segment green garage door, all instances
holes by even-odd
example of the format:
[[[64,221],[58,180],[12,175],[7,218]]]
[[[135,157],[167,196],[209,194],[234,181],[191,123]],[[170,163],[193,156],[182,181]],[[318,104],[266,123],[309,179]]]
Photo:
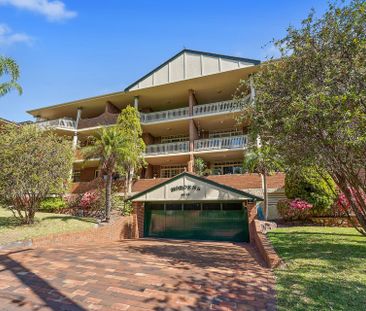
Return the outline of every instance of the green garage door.
[[[223,241],[248,242],[249,238],[247,212],[245,208],[243,208],[242,203],[192,203],[186,204],[176,203],[167,204],[145,203],[145,217],[144,236],[149,237],[187,239]]]

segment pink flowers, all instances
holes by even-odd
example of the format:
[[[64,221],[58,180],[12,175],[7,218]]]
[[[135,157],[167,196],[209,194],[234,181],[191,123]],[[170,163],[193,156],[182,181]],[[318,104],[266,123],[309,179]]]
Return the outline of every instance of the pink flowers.
[[[79,206],[84,209],[88,209],[91,208],[99,201],[100,197],[99,193],[96,191],[89,191],[84,193],[79,203]]]
[[[311,216],[311,210],[314,206],[306,201],[297,198],[293,200],[291,200],[287,199],[278,201],[277,206],[278,211],[281,216],[285,220],[291,221],[298,220],[304,221],[309,219]]]
[[[290,202],[290,208],[295,209],[301,211],[305,211],[310,209],[314,206],[313,205],[305,201],[298,198],[296,198]]]

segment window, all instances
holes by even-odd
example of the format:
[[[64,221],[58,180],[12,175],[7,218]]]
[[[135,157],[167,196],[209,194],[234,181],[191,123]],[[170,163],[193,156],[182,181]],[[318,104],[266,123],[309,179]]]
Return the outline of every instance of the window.
[[[188,204],[184,204],[184,210],[201,210],[201,204],[199,203],[186,203]]]
[[[168,143],[181,142],[188,141],[190,137],[181,135],[177,135],[175,136],[162,136],[161,139],[161,143]]]
[[[72,178],[73,182],[80,182],[81,180],[80,176],[81,174],[80,170],[74,170],[72,174]]]
[[[98,178],[100,175],[100,171],[99,170],[95,170],[94,174],[94,178]]]
[[[205,210],[221,210],[221,203],[203,203],[202,205],[202,209]]]
[[[213,164],[212,171],[214,175],[219,175],[238,174],[243,174],[242,163],[241,161],[227,161],[225,162],[217,162]]]
[[[161,166],[160,173],[160,177],[163,178],[170,178],[175,176],[185,171],[186,170],[186,166],[184,165],[173,165],[171,166]]]
[[[209,134],[209,138],[216,138],[227,137],[243,135],[243,132],[238,130],[229,129],[229,130],[211,131]]]
[[[223,203],[223,210],[242,210],[243,208],[242,203]]]
[[[182,210],[182,204],[178,203],[174,204],[174,203],[170,204],[166,204],[166,208],[167,212],[169,210]]]

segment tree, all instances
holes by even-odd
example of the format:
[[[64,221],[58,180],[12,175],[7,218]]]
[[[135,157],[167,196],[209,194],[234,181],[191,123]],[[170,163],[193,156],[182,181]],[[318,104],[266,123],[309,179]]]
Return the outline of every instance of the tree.
[[[200,176],[204,175],[207,168],[207,165],[203,159],[198,157],[199,158],[195,158],[194,163],[194,172]]]
[[[13,89],[17,90],[20,95],[22,92],[22,90],[21,86],[17,83],[18,78],[19,80],[20,72],[19,67],[16,62],[12,59],[8,57],[0,56],[0,77],[4,76],[5,75],[10,77],[10,81],[1,82],[0,85],[0,96],[3,96],[8,93]]]
[[[270,59],[261,66],[261,70],[253,78],[257,98],[249,104],[244,105],[244,112],[252,117],[251,130],[255,135],[260,135],[262,141],[278,153],[288,166],[317,166],[328,173],[346,197],[360,225],[357,229],[366,236],[366,176],[365,172],[366,140],[366,2],[362,0],[354,0],[345,5],[330,4],[326,13],[317,19],[312,11],[299,28],[290,27],[283,39],[274,42],[281,52],[282,56],[279,60]]]
[[[123,163],[126,146],[126,140],[120,127],[114,126],[102,128],[95,137],[91,138],[93,141],[91,145],[82,149],[86,160],[97,157],[99,158],[100,171],[105,180],[105,217],[106,223],[110,221],[111,210],[112,206],[112,193],[113,175],[119,173],[122,168],[121,164]]]
[[[123,137],[125,141],[124,147],[122,151],[122,163],[121,161],[122,170],[125,176],[125,195],[132,193],[132,182],[134,175],[137,170],[141,168],[145,165],[145,161],[143,155],[145,148],[145,144],[142,138],[142,130],[141,126],[139,113],[137,109],[128,105],[120,114],[117,122],[117,126]]]
[[[263,191],[264,201],[264,210],[265,218],[267,221],[268,215],[268,192],[267,177],[271,175],[274,171],[279,171],[282,167],[279,160],[267,145],[262,145],[260,146],[253,146],[249,152],[245,154],[243,165],[243,170],[248,172],[261,174],[262,180]]]
[[[15,217],[19,218],[23,224],[30,224],[34,223],[35,214],[38,210],[42,201],[51,194],[61,195],[67,190],[67,183],[65,183],[69,176],[72,166],[73,155],[70,142],[48,131],[42,131],[34,125],[26,125],[22,126],[10,125],[5,125],[0,133],[0,200],[2,204],[10,208]]]
[[[318,172],[319,169],[312,167],[299,168],[295,167],[286,172],[285,185],[285,190],[287,198],[291,199],[295,199],[299,198],[313,205],[312,213],[323,213],[329,211],[330,207],[334,204],[336,197],[334,194],[336,192],[336,188],[334,182],[329,175],[325,171],[321,176]],[[322,176],[328,179],[325,181]]]

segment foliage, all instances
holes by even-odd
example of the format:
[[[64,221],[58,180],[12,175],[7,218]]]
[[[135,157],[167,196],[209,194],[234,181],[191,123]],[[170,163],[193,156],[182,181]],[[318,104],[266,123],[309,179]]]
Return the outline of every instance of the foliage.
[[[125,191],[130,194],[131,192],[132,182],[135,172],[137,171],[145,165],[145,161],[143,155],[145,148],[145,144],[142,138],[142,131],[139,112],[135,107],[128,106],[120,113],[117,123],[118,128],[120,129],[125,140],[125,145],[123,151],[123,160],[121,164],[122,170],[124,172],[126,184]]]
[[[311,211],[313,207],[312,205],[305,201],[298,198],[297,199],[291,200],[287,199],[283,200],[279,200],[277,203],[277,209],[280,215],[283,219],[287,221],[300,220],[304,221],[308,219],[311,215]]]
[[[291,199],[300,198],[308,202],[314,206],[312,213],[323,213],[330,209],[334,202],[336,197],[335,196],[336,188],[334,183],[328,174],[325,173],[321,176],[314,167],[307,167],[305,168],[294,168],[289,170],[286,175],[285,182],[285,191],[287,198]],[[323,176],[328,180],[323,180]]]
[[[201,158],[198,157],[194,159],[194,172],[198,175],[200,176],[204,175],[205,172],[207,168],[207,165],[205,161]]]
[[[127,200],[124,200],[123,197],[119,196],[116,196],[115,199],[115,209],[119,211],[120,212],[122,216],[128,216],[132,214],[134,209],[131,201]]]
[[[23,225],[19,219],[14,217],[13,213],[9,210],[0,207],[0,244],[29,239],[36,237],[66,232],[73,232],[86,230],[95,226],[96,222],[93,218],[81,218],[68,215],[38,212],[35,218],[34,224],[30,225]]]
[[[300,227],[283,227],[271,231],[267,234],[274,248],[286,264],[274,270],[276,281],[275,289],[277,298],[276,307],[277,311],[302,311],[335,310],[359,311],[365,309],[366,285],[366,276],[364,272],[366,265],[366,246],[363,236],[353,228],[321,227],[304,226]]]
[[[17,90],[19,94],[22,94],[22,88],[17,82],[20,76],[20,72],[19,67],[16,62],[12,59],[8,57],[0,56],[0,77],[1,77],[5,75],[9,76],[10,80],[5,82],[1,82],[0,85],[0,97],[5,95],[11,91],[13,89]]]
[[[91,191],[89,191],[84,193],[81,198],[78,205],[80,207],[83,209],[89,210],[92,209],[99,208],[100,199],[100,195],[99,191],[95,190]]]
[[[106,221],[109,222],[112,205],[111,196],[112,198],[112,191],[113,175],[119,171],[124,160],[124,157],[126,145],[124,134],[120,127],[114,126],[110,127],[105,127],[100,130],[95,138],[93,138],[93,144],[82,149],[86,160],[90,158],[99,157],[100,161],[100,170],[103,176],[105,176],[106,199],[105,204],[105,211]]]
[[[40,212],[57,213],[61,211],[63,209],[67,207],[67,202],[61,197],[50,197],[41,201],[39,210]]]
[[[271,149],[268,145],[263,145],[259,147],[255,145],[251,147],[249,152],[245,154],[243,165],[243,170],[247,172],[262,174],[263,182],[264,206],[265,218],[267,221],[268,213],[268,199],[267,180],[267,176],[271,175],[273,172],[278,171],[282,168],[282,164],[279,159],[276,155]]]
[[[63,138],[58,136],[51,132],[38,129],[35,125],[26,125],[22,126],[8,125],[3,127],[0,136],[0,199],[4,206],[8,206],[13,212],[15,217],[20,218],[23,223],[29,224],[33,223],[35,214],[38,210],[42,201],[51,194],[60,195],[67,190],[67,184],[65,181],[69,178],[72,167],[73,154],[70,142]]]
[[[289,27],[286,37],[274,43],[280,50],[283,57],[279,60],[269,60],[261,66],[260,72],[253,77],[256,95],[255,100],[244,104],[244,115],[251,117],[251,131],[253,135],[259,135],[262,141],[282,156],[287,166],[308,166],[317,165],[328,173],[350,202],[352,208],[361,226],[358,230],[366,236],[366,205],[362,198],[366,192],[365,158],[366,150],[366,22],[366,2],[362,0],[353,0],[340,6],[330,4],[327,12],[318,19],[312,11],[299,28]],[[352,194],[350,188],[355,190]]]

